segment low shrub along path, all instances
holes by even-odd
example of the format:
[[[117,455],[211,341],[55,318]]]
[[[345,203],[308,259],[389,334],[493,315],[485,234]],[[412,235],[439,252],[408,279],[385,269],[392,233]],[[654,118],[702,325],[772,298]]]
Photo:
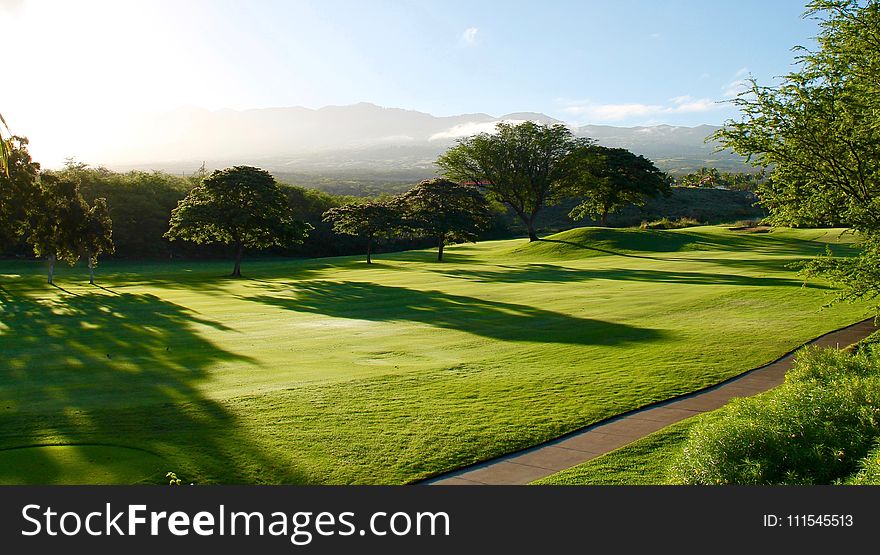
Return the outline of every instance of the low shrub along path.
[[[747,397],[766,391],[783,383],[785,374],[791,368],[797,349],[774,361],[716,385],[696,392],[661,402],[603,421],[537,446],[425,480],[422,484],[441,485],[523,485],[585,462],[628,444],[672,424],[698,414],[718,409],[735,397]],[[847,347],[876,331],[873,317],[819,337],[806,344],[822,347]]]

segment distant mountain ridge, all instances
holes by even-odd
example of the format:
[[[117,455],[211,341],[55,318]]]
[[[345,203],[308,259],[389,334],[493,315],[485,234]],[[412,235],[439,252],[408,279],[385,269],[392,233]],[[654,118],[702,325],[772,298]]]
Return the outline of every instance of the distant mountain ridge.
[[[492,129],[500,121],[518,122],[528,120],[549,124],[563,122],[541,113],[519,112],[496,117],[482,113],[438,117],[424,112],[359,103],[347,106],[329,106],[317,109],[297,107],[210,111],[196,108],[183,108],[130,123],[128,136],[136,138],[109,146],[108,165],[118,169],[131,168],[180,169],[196,167],[205,161],[210,168],[237,163],[257,164],[274,171],[316,173],[366,171],[410,172],[421,175],[435,173],[433,161],[459,138]],[[747,169],[739,156],[715,153],[715,145],[703,141],[719,128],[714,126],[681,127],[666,125],[627,128],[602,125],[587,125],[573,128],[575,135],[590,137],[605,146],[625,148],[654,160],[663,170],[681,172],[707,165],[731,169]],[[135,157],[123,153],[138,152]]]

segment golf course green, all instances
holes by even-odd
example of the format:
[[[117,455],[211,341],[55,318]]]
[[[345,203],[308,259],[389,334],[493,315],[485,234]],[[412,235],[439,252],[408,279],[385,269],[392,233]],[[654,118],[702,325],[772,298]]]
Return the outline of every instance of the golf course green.
[[[377,255],[369,266],[359,256],[304,260],[254,259],[243,262],[241,279],[225,277],[233,267],[229,261],[102,262],[95,287],[88,285],[87,268],[57,268],[56,287],[45,284],[44,262],[0,260],[0,483],[159,483],[170,470],[187,483],[407,483],[544,441],[613,415],[706,386],[767,362],[814,337],[865,318],[867,305],[842,304],[822,309],[834,293],[821,281],[804,282],[788,264],[820,254],[831,243],[837,255],[851,253],[852,235],[838,229],[741,232],[719,226],[663,231],[578,228],[531,243],[522,239],[451,246],[441,264],[432,250]]]

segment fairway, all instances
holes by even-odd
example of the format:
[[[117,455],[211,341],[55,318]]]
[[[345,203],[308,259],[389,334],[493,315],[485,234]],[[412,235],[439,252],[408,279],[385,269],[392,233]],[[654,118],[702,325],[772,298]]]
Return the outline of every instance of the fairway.
[[[667,231],[579,228],[530,244],[521,239],[449,247],[443,264],[432,250],[378,255],[370,267],[359,257],[302,260],[244,260],[241,279],[228,279],[231,261],[132,263],[109,261],[99,267],[98,287],[88,285],[85,268],[58,268],[55,288],[45,284],[42,263],[0,260],[0,483],[89,483],[161,481],[167,470],[195,483],[406,483],[541,442],[622,412],[709,385],[772,360],[811,338],[866,317],[866,305],[843,304],[819,311],[831,292],[823,282],[804,283],[787,264],[822,253],[827,244],[853,240],[841,230],[786,230],[751,235],[716,226]],[[834,251],[847,254],[852,247],[837,245]]]

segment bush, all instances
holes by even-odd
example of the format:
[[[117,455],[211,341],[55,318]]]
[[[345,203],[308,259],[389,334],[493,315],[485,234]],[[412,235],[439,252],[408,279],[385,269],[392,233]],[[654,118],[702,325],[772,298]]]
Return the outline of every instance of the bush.
[[[880,434],[880,370],[876,359],[863,352],[852,354],[832,349],[823,350],[812,348],[801,351],[783,386],[754,397],[735,400],[717,412],[717,417],[700,423],[691,431],[681,456],[671,467],[671,480],[676,483],[701,484],[827,484],[836,482],[855,472]]]
[[[646,220],[641,223],[640,229],[678,229],[703,225],[701,222],[693,218],[687,217],[682,217],[677,220],[671,220],[665,217],[660,219],[649,222]]]
[[[860,463],[861,470],[846,481],[846,484],[853,485],[880,485],[880,442],[875,447]]]
[[[871,356],[876,360],[880,360],[880,331],[876,331],[855,345],[855,352]]]

